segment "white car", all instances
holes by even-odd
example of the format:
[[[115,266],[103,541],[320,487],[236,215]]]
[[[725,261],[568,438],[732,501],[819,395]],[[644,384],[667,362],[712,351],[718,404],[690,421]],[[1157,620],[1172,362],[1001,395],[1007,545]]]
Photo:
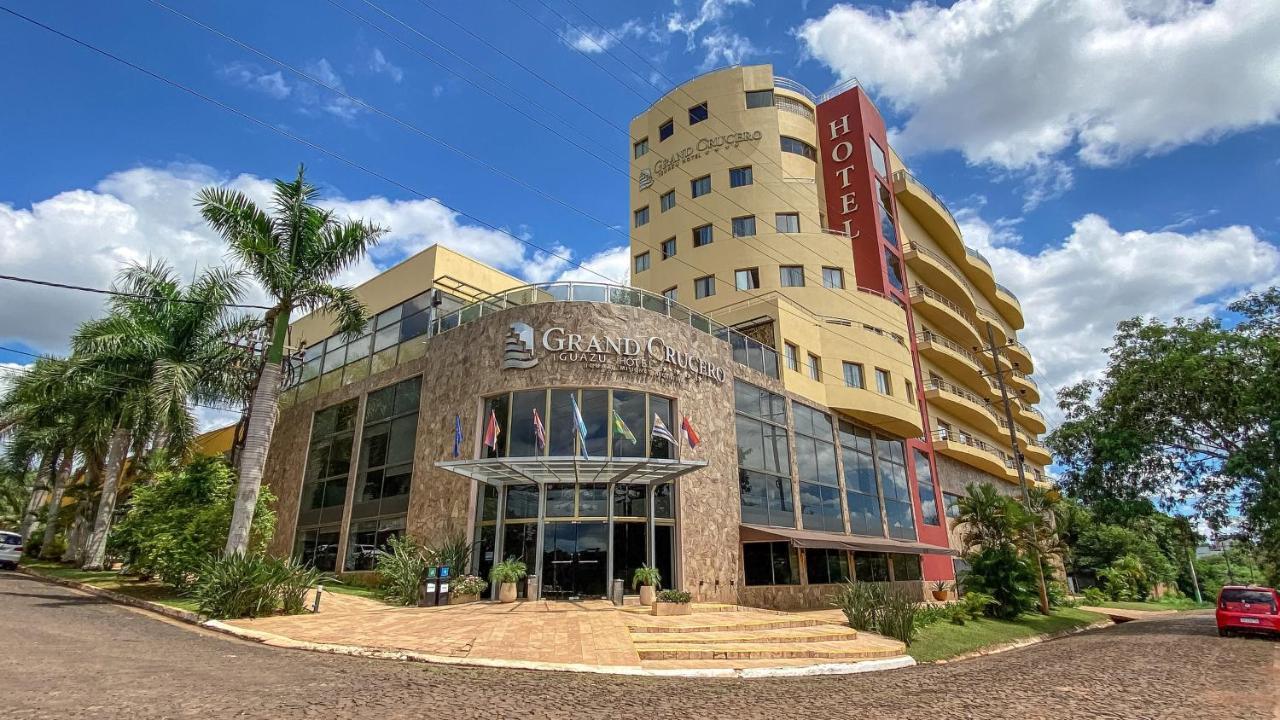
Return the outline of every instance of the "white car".
[[[4,531],[0,531],[0,568],[16,569],[22,554],[22,543],[21,536],[15,533]]]

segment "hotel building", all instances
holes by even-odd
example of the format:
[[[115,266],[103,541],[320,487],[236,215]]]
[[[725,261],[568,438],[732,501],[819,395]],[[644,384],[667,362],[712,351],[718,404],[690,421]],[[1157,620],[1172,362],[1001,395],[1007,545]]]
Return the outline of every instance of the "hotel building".
[[[886,142],[883,120],[860,87],[841,87],[819,97],[762,65],[718,70],[677,87],[631,122],[632,288],[585,282],[531,285],[440,247],[429,248],[356,289],[374,316],[367,333],[356,339],[333,335],[327,317],[304,317],[292,325],[291,343],[307,347],[286,389],[266,473],[279,520],[272,549],[338,572],[369,571],[387,538],[404,532],[429,545],[462,533],[476,544],[472,571],[484,574],[497,558],[521,557],[538,580],[528,590],[549,598],[599,597],[643,563],[659,567],[665,586],[688,590],[699,600],[784,608],[820,606],[844,578],[889,581],[921,594],[929,581],[953,579],[956,557],[948,517],[967,482],[989,482],[1017,494],[1019,456],[1028,482],[1038,482],[1049,456],[1035,439],[1043,429],[1030,354],[1016,339],[1024,320],[1016,298],[996,282],[986,261],[966,245],[946,206],[912,176]],[[1012,423],[1003,415],[997,368],[1011,395]],[[702,440],[695,448],[681,439],[685,419]]]

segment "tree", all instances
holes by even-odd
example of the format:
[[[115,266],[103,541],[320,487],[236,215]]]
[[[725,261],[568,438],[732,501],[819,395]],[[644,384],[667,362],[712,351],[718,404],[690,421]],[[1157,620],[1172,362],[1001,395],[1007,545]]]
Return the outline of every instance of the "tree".
[[[1040,559],[1060,553],[1060,542],[1050,521],[1057,498],[1040,489],[1030,493],[1030,510],[1012,498],[1002,494],[990,483],[967,485],[965,495],[958,502],[959,513],[956,519],[969,568],[965,581],[966,588],[987,593],[996,598],[997,604],[988,611],[997,617],[1015,617],[1035,606],[1038,594],[1039,574],[1035,565]]]
[[[1232,327],[1219,319],[1159,321],[1136,318],[1120,323],[1109,352],[1109,364],[1102,378],[1083,382],[1059,391],[1059,405],[1067,419],[1045,440],[1064,469],[1060,481],[1065,490],[1087,502],[1140,500],[1151,496],[1168,503],[1194,499],[1199,516],[1221,521],[1236,502],[1242,508],[1248,529],[1259,541],[1261,553],[1268,558],[1273,580],[1280,581],[1280,338],[1280,290],[1252,294],[1230,306],[1240,321]]]
[[[225,239],[230,251],[275,301],[264,321],[270,335],[251,400],[244,447],[241,457],[236,505],[224,553],[245,553],[278,409],[289,320],[295,310],[326,311],[334,317],[337,332],[353,334],[362,331],[368,321],[366,310],[350,288],[330,283],[333,277],[362,258],[386,231],[362,220],[339,220],[333,212],[314,205],[319,190],[305,180],[302,166],[293,181],[276,180],[271,214],[260,208],[243,193],[225,188],[206,188],[200,192],[196,202],[206,222]]]

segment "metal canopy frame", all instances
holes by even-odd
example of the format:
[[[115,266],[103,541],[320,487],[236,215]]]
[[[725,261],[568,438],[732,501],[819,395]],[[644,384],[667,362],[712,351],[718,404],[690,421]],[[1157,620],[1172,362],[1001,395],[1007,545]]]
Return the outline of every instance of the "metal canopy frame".
[[[841,549],[857,552],[876,552],[947,555],[952,557],[956,554],[952,549],[915,542],[902,541],[890,538],[852,535],[779,527],[745,524],[740,524],[740,540],[745,542],[762,541],[786,541],[796,548]]]
[[[514,485],[561,483],[592,483],[646,485],[652,486],[670,482],[683,475],[706,466],[706,460],[688,461],[654,458],[623,458],[589,459],[573,456],[537,456],[437,462],[435,466],[498,488]]]

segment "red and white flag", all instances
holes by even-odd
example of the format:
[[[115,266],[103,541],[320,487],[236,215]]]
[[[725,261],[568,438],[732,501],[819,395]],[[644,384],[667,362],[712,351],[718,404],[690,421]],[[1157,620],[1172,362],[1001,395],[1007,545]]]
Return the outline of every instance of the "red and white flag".
[[[546,447],[546,437],[544,425],[536,408],[533,408],[532,413],[535,438],[537,448],[541,450]]]
[[[495,411],[492,408],[487,422],[483,442],[485,446],[496,451],[498,446],[498,438],[501,432],[497,420]]]
[[[693,449],[697,447],[701,441],[688,416],[684,416],[681,425],[681,430],[690,448]]]

